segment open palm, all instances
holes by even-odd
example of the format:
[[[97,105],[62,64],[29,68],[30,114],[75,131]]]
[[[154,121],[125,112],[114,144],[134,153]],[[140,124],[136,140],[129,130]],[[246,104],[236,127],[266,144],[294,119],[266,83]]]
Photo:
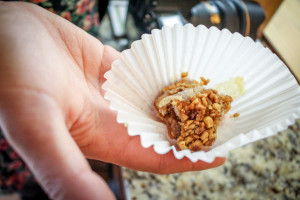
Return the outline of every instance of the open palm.
[[[102,179],[93,173],[86,162],[85,157],[104,161],[138,170],[160,173],[171,173],[187,171],[208,169],[223,164],[225,159],[220,157],[210,164],[202,162],[193,163],[185,158],[181,160],[175,159],[171,152],[165,155],[157,155],[152,148],[144,149],[140,144],[139,137],[129,137],[124,126],[116,122],[116,114],[109,109],[108,104],[104,99],[101,87],[104,81],[104,73],[109,70],[112,62],[120,56],[118,52],[107,46],[102,45],[99,41],[65,20],[45,10],[27,3],[6,3],[0,2],[0,125],[4,131],[6,137],[29,166],[37,179],[52,198],[59,199],[84,199],[113,198],[112,194]]]

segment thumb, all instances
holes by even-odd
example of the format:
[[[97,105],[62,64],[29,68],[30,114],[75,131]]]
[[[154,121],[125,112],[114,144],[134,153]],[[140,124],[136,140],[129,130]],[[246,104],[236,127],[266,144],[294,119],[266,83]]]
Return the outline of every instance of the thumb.
[[[114,199],[113,195],[104,181],[91,170],[86,160],[76,144],[70,135],[66,126],[64,117],[61,111],[53,99],[46,95],[36,91],[27,90],[29,91],[15,91],[5,95],[1,95],[0,106],[0,124],[6,137],[19,154],[28,165],[31,170],[38,181],[49,196],[54,199],[67,199],[78,200],[84,199],[88,200],[101,199]],[[22,93],[22,98],[17,94]]]

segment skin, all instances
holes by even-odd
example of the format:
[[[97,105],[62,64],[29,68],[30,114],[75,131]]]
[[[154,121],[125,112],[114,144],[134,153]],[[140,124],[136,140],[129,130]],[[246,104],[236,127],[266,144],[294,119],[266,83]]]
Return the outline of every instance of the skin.
[[[116,114],[108,108],[108,103],[104,100],[101,86],[105,80],[103,76],[106,71],[110,69],[111,63],[116,59],[120,57],[120,53],[108,46],[101,44],[101,42],[62,18],[39,7],[28,3],[10,3],[0,2],[0,125],[7,139],[27,164],[40,184],[52,199],[115,199],[107,184],[89,168],[86,158],[95,159],[127,167],[132,169],[162,174],[190,171],[197,171],[216,167],[225,163],[225,158],[217,158],[213,163],[207,163],[200,161],[193,163],[186,158],[178,161],[171,152],[164,155],[157,155],[152,148],[145,149],[141,146],[139,137],[129,137],[124,125],[116,123]]]

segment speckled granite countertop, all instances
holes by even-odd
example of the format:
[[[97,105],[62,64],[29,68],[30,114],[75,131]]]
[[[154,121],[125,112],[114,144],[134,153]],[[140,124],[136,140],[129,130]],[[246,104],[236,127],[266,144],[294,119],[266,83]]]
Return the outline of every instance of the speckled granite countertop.
[[[122,169],[128,199],[178,199],[182,200],[199,199],[269,199],[300,199],[300,118],[295,124],[277,135],[245,146],[232,151],[226,162],[223,166],[213,169],[197,172],[190,172],[167,175],[157,175],[149,173],[133,171],[125,168]]]

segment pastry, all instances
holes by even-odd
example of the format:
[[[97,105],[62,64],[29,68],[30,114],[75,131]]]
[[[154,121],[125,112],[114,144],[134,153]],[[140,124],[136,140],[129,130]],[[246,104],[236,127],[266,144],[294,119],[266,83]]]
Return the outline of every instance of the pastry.
[[[154,105],[160,119],[167,125],[169,137],[177,140],[177,148],[180,150],[189,149],[192,151],[200,151],[213,145],[217,137],[217,129],[224,115],[230,110],[233,99],[231,96],[227,95],[219,94],[217,90],[205,88],[209,81],[202,77],[200,82],[192,81],[187,78],[188,74],[186,72],[181,74],[181,80],[162,89],[162,93],[155,99]]]

